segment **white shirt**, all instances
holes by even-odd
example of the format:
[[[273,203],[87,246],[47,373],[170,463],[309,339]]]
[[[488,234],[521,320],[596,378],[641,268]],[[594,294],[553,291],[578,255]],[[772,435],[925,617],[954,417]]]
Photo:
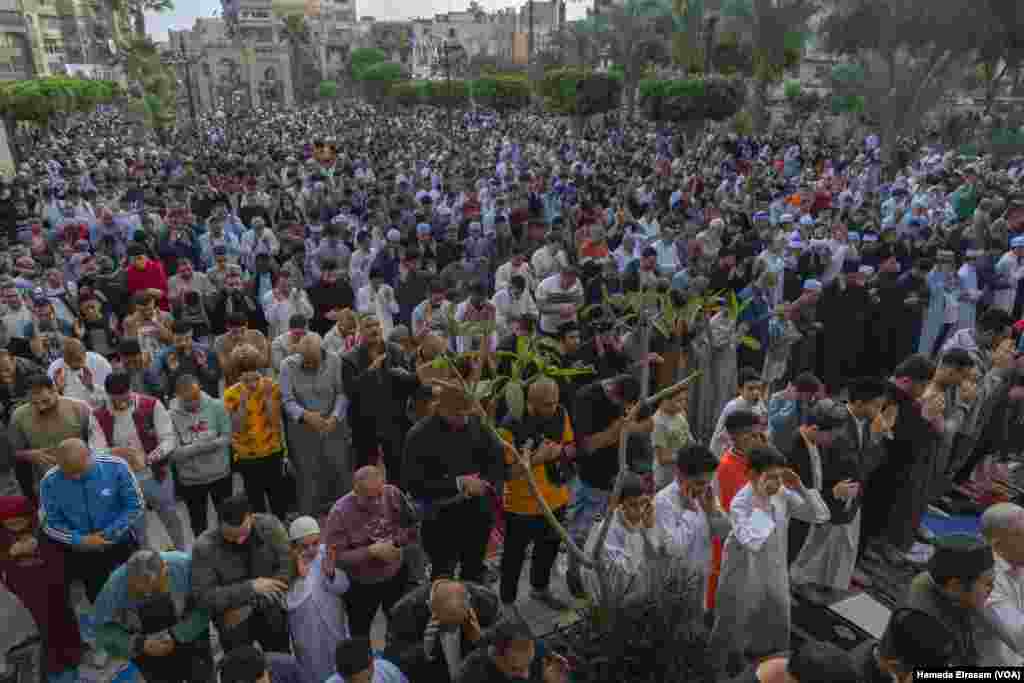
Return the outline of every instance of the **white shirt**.
[[[513,299],[509,290],[505,288],[497,291],[491,301],[496,310],[496,322],[500,333],[505,334],[509,333],[511,324],[510,319],[514,317],[520,317],[526,314],[537,316],[539,311],[529,290],[524,291],[518,299]]]
[[[366,315],[375,315],[381,323],[382,332],[385,337],[389,334],[394,325],[393,316],[400,311],[393,290],[389,285],[383,284],[374,292],[371,284],[366,284],[359,289],[356,296],[356,308],[359,313]]]
[[[996,622],[1015,644],[1017,652],[1024,653],[1024,570],[1018,576],[1009,564],[997,554],[995,560],[995,579],[993,589],[987,601],[987,607]]]
[[[88,389],[82,379],[82,371],[71,370],[67,367],[63,358],[57,359],[50,364],[47,373],[51,380],[57,383],[57,375],[63,371],[65,387],[62,396],[82,401],[94,408],[100,407],[104,403],[105,391],[105,381],[112,372],[111,366],[107,360],[95,352],[86,352],[85,366],[92,375],[92,390]]]
[[[560,268],[568,265],[566,252],[560,248],[553,253],[551,247],[546,245],[535,251],[531,259],[531,264],[533,272],[538,281],[542,280],[558,272]]]
[[[258,240],[254,230],[249,230],[243,233],[240,243],[241,254],[247,268],[251,270],[255,261],[256,254],[265,253],[275,257],[279,252],[280,248],[278,238],[266,227]]]
[[[515,267],[510,260],[498,267],[495,274],[495,290],[498,291],[505,289],[509,286],[511,278],[515,275],[519,275],[523,277],[528,291],[532,291],[535,285],[529,262],[525,261],[518,267]]]
[[[310,320],[314,315],[314,310],[305,291],[301,290],[293,290],[289,297],[283,300],[279,300],[276,295],[276,290],[272,289],[265,294],[261,303],[269,328],[269,338],[275,339],[288,330],[290,318],[294,315],[301,315]]]
[[[727,537],[729,529],[729,519],[719,510],[710,517],[693,501],[683,496],[678,481],[674,481],[655,496],[655,525],[665,542],[666,550],[670,556],[680,559],[705,576],[711,571],[712,549],[712,536]]]
[[[105,433],[93,416],[89,438],[90,449],[101,450],[117,447],[144,449],[137,428],[134,417],[137,402],[133,397],[131,409],[119,412],[108,406],[114,419],[112,431],[113,443],[108,443]],[[148,463],[155,462],[167,457],[176,447],[175,434],[169,413],[161,401],[156,400],[153,411],[153,426],[159,443],[154,451],[146,454]],[[148,470],[135,474],[140,478],[145,478]]]
[[[351,287],[357,292],[363,287],[369,284],[369,274],[375,254],[371,251],[364,251],[358,248],[351,256],[349,262],[350,272],[349,274]]]
[[[172,276],[168,281],[168,299],[172,302],[177,304],[182,302],[187,292],[196,292],[202,297],[207,297],[213,294],[213,289],[205,273],[195,272],[190,280],[186,281],[178,275]]]
[[[561,325],[567,322],[577,322],[578,308],[584,297],[581,281],[577,278],[572,287],[568,290],[563,289],[561,285],[561,274],[555,274],[542,281],[538,286],[536,292],[536,302],[541,310],[552,299],[556,299],[548,305],[562,306],[557,300],[574,300],[576,308],[572,314],[565,316],[560,313],[541,313],[540,330],[550,334],[556,333]]]

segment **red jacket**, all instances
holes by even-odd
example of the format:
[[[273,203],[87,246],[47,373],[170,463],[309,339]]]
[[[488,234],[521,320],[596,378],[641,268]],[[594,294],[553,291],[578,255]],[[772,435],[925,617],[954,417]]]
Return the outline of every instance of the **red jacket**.
[[[159,303],[160,308],[165,311],[170,311],[169,301],[167,297],[168,287],[167,277],[162,263],[153,259],[149,259],[145,268],[141,272],[130,263],[127,268],[126,285],[130,296],[138,292],[150,289],[160,290],[162,294]]]

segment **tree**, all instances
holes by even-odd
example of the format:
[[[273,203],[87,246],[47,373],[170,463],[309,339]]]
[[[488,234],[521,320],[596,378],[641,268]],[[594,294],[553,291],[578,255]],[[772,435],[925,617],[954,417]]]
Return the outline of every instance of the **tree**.
[[[134,38],[127,46],[122,55],[121,63],[127,75],[133,97],[129,102],[129,109],[142,119],[144,124],[161,135],[168,133],[175,123],[177,111],[177,78],[173,68],[163,62],[156,44],[150,38]]]
[[[979,51],[977,63],[977,73],[983,85],[985,94],[985,105],[983,116],[989,114],[1000,91],[1006,84],[1010,73],[1014,74],[1015,82],[1019,83],[1024,72],[1024,10],[1016,0],[982,0],[978,3],[976,20],[983,23],[987,39],[979,45]]]
[[[624,4],[614,6],[598,15],[593,15],[581,23],[580,29],[593,35],[596,46],[622,70],[622,85],[626,94],[627,114],[632,117],[637,89],[645,68],[653,62],[667,63],[670,58],[672,34],[683,26],[668,0],[627,0]]]
[[[300,14],[289,14],[284,17],[282,28],[282,36],[289,46],[292,88],[297,104],[312,96],[313,84],[324,76],[320,72],[319,60],[306,59],[307,53],[311,46],[311,36],[309,27],[305,17]]]
[[[964,65],[976,58],[976,46],[984,43],[987,22],[976,19],[976,3],[971,0],[951,0],[937,4],[928,0],[904,0],[898,4],[886,0],[853,0],[828,16],[822,26],[825,47],[828,51],[844,56],[852,68],[860,69],[861,78],[832,79],[835,95],[847,98],[847,103],[863,104],[864,114],[877,125],[883,164],[891,164],[897,139],[914,131],[926,113],[942,100],[962,76]]]
[[[109,6],[115,16],[119,13],[126,13],[131,19],[136,39],[146,37],[145,20],[145,13],[150,12],[161,13],[173,11],[175,7],[173,0],[108,0]],[[115,38],[120,33],[115,29]]]
[[[724,28],[737,36],[737,44],[747,43],[751,53],[750,73],[752,77],[751,110],[755,131],[762,132],[767,126],[768,120],[766,103],[769,87],[783,78],[786,70],[791,68],[799,62],[809,32],[808,23],[819,10],[817,0],[731,0],[723,4],[721,15]]]

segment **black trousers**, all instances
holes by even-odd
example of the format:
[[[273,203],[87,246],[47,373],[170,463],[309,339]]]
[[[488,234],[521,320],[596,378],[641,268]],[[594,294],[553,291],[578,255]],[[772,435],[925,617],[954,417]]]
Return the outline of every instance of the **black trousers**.
[[[465,581],[482,582],[484,575],[484,559],[494,520],[490,496],[481,496],[446,506],[438,511],[432,518],[423,522],[421,533],[423,547],[431,562],[431,578],[453,577],[457,567],[461,565],[461,579]]]
[[[61,546],[65,553],[65,585],[69,586],[76,580],[82,581],[88,598],[93,604],[110,576],[114,571],[128,560],[131,555],[140,548],[133,538],[100,550],[75,550],[68,546]]]
[[[528,544],[533,543],[532,562],[530,572],[530,584],[533,589],[542,591],[548,588],[561,541],[560,537],[541,514],[533,515],[510,513],[506,511],[504,516],[505,526],[505,534],[501,566],[500,596],[503,603],[511,603],[516,600],[519,580]],[[566,505],[553,512],[561,523],[565,518]]]
[[[144,655],[132,659],[147,683],[205,683],[213,680],[213,659],[210,642],[207,638],[200,641],[177,645],[170,655],[163,657],[153,657]]]
[[[345,595],[345,600],[350,629],[353,637],[369,637],[373,621],[380,608],[386,613],[407,593],[409,581],[408,567],[404,563],[399,572],[393,578],[377,583],[364,583],[354,580]]]
[[[231,496],[233,489],[232,475],[229,475],[212,483],[195,485],[179,485],[177,489],[178,495],[184,500],[188,513],[193,535],[197,538],[208,528],[208,499],[212,499],[215,510],[222,501]]]
[[[218,627],[223,652],[229,652],[238,647],[258,642],[262,648],[264,652],[276,652],[287,653],[291,651],[287,617],[282,608],[277,606],[271,606],[255,609],[249,617],[233,628],[227,629]]]
[[[295,486],[283,476],[283,457],[280,453],[271,456],[249,460],[241,460],[235,463],[235,468],[242,477],[244,488],[253,510],[257,513],[266,513],[268,499],[271,512],[280,519],[285,519],[288,511],[289,502],[294,496],[294,491],[288,491],[284,487],[288,485]]]

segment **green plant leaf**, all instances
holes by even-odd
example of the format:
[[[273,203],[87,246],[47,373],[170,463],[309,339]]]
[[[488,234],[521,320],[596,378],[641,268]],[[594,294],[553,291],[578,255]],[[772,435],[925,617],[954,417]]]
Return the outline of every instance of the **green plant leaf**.
[[[756,339],[750,336],[744,336],[740,339],[740,343],[744,346],[754,351],[758,351],[762,348],[760,342]]]
[[[505,398],[511,415],[517,419],[521,419],[524,414],[525,404],[525,400],[523,383],[517,379],[512,379],[505,385]]]

